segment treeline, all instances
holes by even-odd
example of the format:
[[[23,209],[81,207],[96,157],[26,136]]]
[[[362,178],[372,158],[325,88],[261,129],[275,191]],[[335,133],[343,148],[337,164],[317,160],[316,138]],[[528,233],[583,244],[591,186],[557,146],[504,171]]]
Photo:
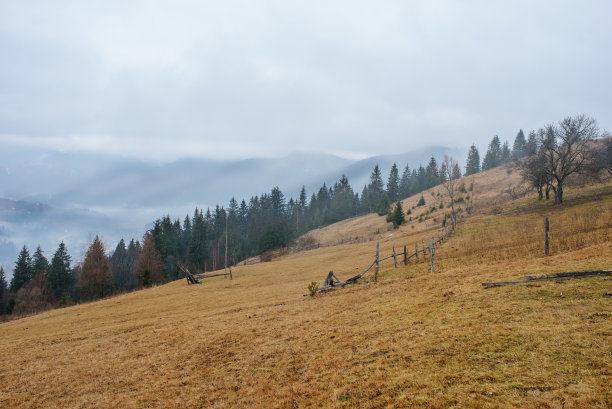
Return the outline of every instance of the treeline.
[[[426,166],[412,170],[406,165],[400,178],[398,166],[393,164],[385,185],[378,164],[372,171],[369,182],[363,187],[361,195],[356,193],[344,174],[331,188],[324,184],[308,199],[306,188],[302,187],[299,197],[287,199],[277,186],[269,192],[239,202],[232,197],[227,208],[218,205],[212,210],[195,209],[193,215],[187,215],[182,221],[165,216],[155,221],[150,233],[165,266],[163,274],[166,280],[173,280],[181,276],[179,265],[184,264],[197,271],[215,270],[225,266],[226,240],[227,244],[228,266],[270,250],[288,246],[295,238],[310,230],[353,217],[373,212],[383,215],[391,214],[389,220],[396,227],[404,222],[403,213],[391,208],[392,203],[438,185],[446,180],[445,164],[439,166],[433,155]],[[457,178],[461,177],[461,172],[456,164],[450,173]]]
[[[522,129],[517,133],[511,150],[507,140],[502,145],[497,135],[492,138],[481,165],[479,153],[475,145],[471,145],[466,162],[466,176],[490,169],[512,161],[518,165],[523,177],[537,192],[540,200],[544,199],[548,200],[552,191],[556,204],[562,204],[564,188],[569,177],[573,175],[585,175],[595,177],[604,169],[612,175],[612,141],[605,132],[601,132],[594,118],[578,114],[529,132],[527,139]]]
[[[97,237],[91,242],[83,260],[73,266],[65,244],[61,242],[50,263],[39,246],[32,256],[24,245],[15,264],[12,281],[7,284],[5,272],[0,267],[0,313],[26,314],[83,301],[93,300],[170,281],[181,277],[179,265],[184,264],[196,271],[211,271],[225,266],[225,247],[227,231],[228,266],[270,250],[288,246],[294,239],[310,230],[352,217],[373,212],[384,215],[397,227],[406,221],[400,204],[391,210],[392,203],[444,182],[447,174],[444,162],[441,167],[432,155],[427,165],[412,169],[406,164],[400,177],[398,166],[393,164],[385,184],[378,164],[372,171],[369,182],[363,187],[361,195],[356,193],[344,174],[331,188],[324,184],[308,198],[305,186],[301,190],[299,197],[287,199],[277,186],[269,192],[238,202],[232,197],[227,208],[219,205],[205,211],[196,208],[193,214],[185,216],[182,221],[165,216],[155,221],[153,228],[146,232],[141,242],[133,239],[127,245],[123,237],[109,255],[102,241]],[[456,164],[451,173],[458,178],[462,175]]]
[[[127,244],[122,238],[109,257],[101,240],[97,236],[90,244],[84,259],[73,267],[65,245],[61,242],[50,263],[39,247],[31,257],[25,245],[16,260],[12,281],[8,284],[4,270],[0,266],[0,312],[25,314],[81,301],[92,300],[181,278],[179,264],[185,264],[195,271],[210,271],[224,267],[227,241],[228,266],[250,257],[287,246],[307,231],[356,216],[373,212],[383,215],[396,227],[405,222],[405,214],[398,201],[440,184],[448,185],[462,175],[456,160],[445,160],[440,166],[433,155],[426,165],[412,169],[406,164],[401,175],[398,167],[394,162],[385,184],[378,164],[373,169],[368,182],[358,195],[344,175],[332,186],[323,185],[309,197],[304,186],[297,198],[287,199],[277,186],[270,191],[240,202],[232,197],[227,208],[219,205],[205,211],[197,208],[182,220],[172,218],[168,215],[156,220],[152,229],[146,232],[141,242],[133,239]],[[612,139],[593,140],[602,136],[594,119],[578,115],[529,133],[528,139],[520,129],[511,148],[507,141],[502,144],[498,136],[494,136],[481,163],[477,148],[473,144],[468,153],[465,175],[470,175],[515,160],[524,176],[537,190],[540,198],[548,198],[550,190],[555,193],[555,201],[561,203],[566,179],[574,173],[596,174],[604,169],[612,174]]]

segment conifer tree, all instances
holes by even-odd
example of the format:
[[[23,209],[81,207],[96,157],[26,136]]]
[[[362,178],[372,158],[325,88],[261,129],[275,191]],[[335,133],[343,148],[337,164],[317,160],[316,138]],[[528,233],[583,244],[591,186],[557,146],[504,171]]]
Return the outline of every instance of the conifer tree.
[[[539,149],[539,145],[537,137],[536,132],[532,130],[529,134],[528,140],[526,146],[526,156],[532,156],[538,153]]]
[[[508,163],[511,159],[512,154],[510,150],[508,141],[505,141],[502,147],[501,153],[500,164]]]
[[[411,195],[410,194],[411,176],[411,171],[408,164],[406,164],[400,180],[399,189],[399,198],[402,199],[406,198]]]
[[[15,264],[15,268],[13,273],[13,277],[11,281],[10,290],[12,293],[16,293],[20,288],[26,284],[33,278],[34,274],[33,275],[32,259],[25,244],[19,254],[18,258]]]
[[[480,159],[478,150],[474,144],[470,148],[466,162],[466,170],[465,174],[466,176],[474,174],[480,172]]]
[[[363,190],[361,198],[361,204],[360,206],[362,213],[369,213],[375,211],[376,205],[381,196],[384,191],[384,186],[379,166],[376,164],[370,176],[370,182]]]
[[[101,298],[110,295],[112,291],[112,282],[113,276],[112,265],[109,259],[105,253],[105,247],[97,235],[89,247],[82,265],[82,271],[79,279],[78,286],[81,290],[82,297],[89,300]]]
[[[204,269],[205,262],[208,257],[207,234],[207,225],[201,210],[196,208],[193,219],[192,232],[189,245],[188,260],[190,265],[197,269]]]
[[[398,201],[395,207],[388,220],[392,222],[394,228],[398,228],[398,227],[406,222],[406,221],[403,209],[401,203],[401,201]]]
[[[440,184],[439,171],[438,167],[437,162],[434,156],[431,156],[429,163],[425,170],[425,174],[426,180],[424,190],[431,187],[436,186]]]
[[[128,287],[133,274],[131,268],[128,257],[127,250],[124,239],[122,237],[120,241],[117,245],[111,257],[111,262],[113,266],[113,281],[115,289],[121,292],[128,291]]]
[[[71,257],[68,253],[64,242],[62,241],[55,252],[50,265],[48,273],[48,277],[51,287],[53,290],[55,297],[60,298],[63,294],[68,292],[75,281],[74,273],[70,266]]]
[[[149,287],[154,284],[159,284],[164,282],[164,264],[160,254],[157,250],[151,234],[148,233],[145,235],[143,248],[136,267],[137,274],[143,287]]]
[[[512,155],[512,160],[517,160],[527,155],[526,154],[527,143],[522,129],[520,129],[517,135],[513,144]]]
[[[32,263],[33,273],[36,274],[41,271],[47,274],[49,267],[49,263],[44,255],[42,250],[40,246],[38,246],[36,251],[32,256]]]
[[[127,255],[129,270],[131,273],[126,289],[129,291],[138,288],[138,278],[135,271],[135,267],[140,257],[142,250],[140,243],[138,240],[131,239],[131,240],[127,247]]]
[[[387,191],[383,191],[375,205],[374,209],[380,216],[388,214],[390,209],[391,202],[386,192]]]
[[[457,162],[455,162],[452,169],[451,174],[454,180],[459,179],[462,177],[461,172],[459,166]]]
[[[389,175],[387,185],[387,193],[391,202],[395,202],[399,197],[399,174],[397,165],[393,162]]]
[[[502,156],[500,139],[496,134],[492,139],[490,143],[487,151],[483,160],[482,170],[488,170],[498,166],[501,164],[501,158]]]
[[[9,292],[8,285],[3,267],[0,266],[0,315],[5,313],[8,302]]]

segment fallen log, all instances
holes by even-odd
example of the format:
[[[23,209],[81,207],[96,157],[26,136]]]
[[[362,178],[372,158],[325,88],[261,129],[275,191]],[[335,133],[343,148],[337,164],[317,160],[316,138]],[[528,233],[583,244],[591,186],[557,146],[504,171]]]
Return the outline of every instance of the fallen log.
[[[507,285],[529,283],[544,281],[552,281],[565,280],[575,278],[583,278],[607,276],[612,276],[612,270],[598,270],[594,271],[590,271],[568,272],[551,274],[541,278],[541,275],[525,276],[528,277],[532,277],[525,280],[501,282],[485,282],[481,284],[486,288]]]

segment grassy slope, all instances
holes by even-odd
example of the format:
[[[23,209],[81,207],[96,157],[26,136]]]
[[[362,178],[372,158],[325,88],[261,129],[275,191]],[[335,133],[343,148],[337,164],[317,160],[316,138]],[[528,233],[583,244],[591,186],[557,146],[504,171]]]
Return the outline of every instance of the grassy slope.
[[[516,279],[525,274],[612,267],[612,184],[567,190],[567,203],[558,209],[529,197],[506,203],[481,189],[497,176],[505,180],[504,171],[496,170],[475,178],[477,215],[462,220],[454,236],[436,251],[438,274],[428,274],[429,265],[421,259],[394,270],[388,261],[378,283],[369,282],[312,299],[303,295],[309,282],[322,280],[330,268],[344,278],[368,265],[374,254],[374,242],[346,244],[287,255],[272,262],[234,268],[234,280],[212,279],[201,286],[188,286],[182,281],[89,304],[53,311],[0,325],[0,407],[467,407],[610,407],[612,302],[602,294],[612,292],[612,280],[601,278],[482,289],[482,281]],[[433,222],[423,222],[380,234],[382,254],[435,234]],[[542,215],[551,219],[551,257],[541,257]],[[368,237],[381,219],[372,216],[348,222],[362,225],[348,233]],[[327,240],[343,240],[336,230]]]

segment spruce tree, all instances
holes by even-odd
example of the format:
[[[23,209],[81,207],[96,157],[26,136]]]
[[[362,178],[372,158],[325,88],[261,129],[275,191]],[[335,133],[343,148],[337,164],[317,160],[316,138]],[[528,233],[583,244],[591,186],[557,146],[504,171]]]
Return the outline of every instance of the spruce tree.
[[[455,163],[451,171],[452,177],[454,180],[459,179],[462,177],[460,169],[458,163]]]
[[[501,153],[501,143],[499,138],[496,134],[492,139],[490,143],[487,151],[483,160],[482,170],[488,170],[496,167],[501,164],[502,151]]]
[[[424,190],[429,188],[440,184],[439,170],[438,167],[437,162],[434,156],[432,156],[425,171],[426,180]]]
[[[78,286],[81,290],[82,296],[86,299],[98,299],[110,295],[112,290],[112,282],[113,276],[112,265],[109,259],[105,253],[105,247],[97,235],[90,245],[86,254],[82,267],[82,272],[79,278]]]
[[[370,184],[371,188],[381,193],[382,193],[384,187],[380,169],[378,165],[379,164],[376,164],[371,174],[370,179]]]
[[[517,160],[525,156],[526,156],[527,143],[522,129],[520,129],[517,135],[513,144],[512,155],[512,160]]]
[[[390,208],[391,202],[386,192],[384,190],[375,204],[374,209],[380,216],[388,214]]]
[[[122,237],[120,241],[117,245],[111,257],[111,262],[113,266],[113,281],[115,289],[120,292],[128,291],[129,283],[132,277],[132,272],[128,257],[127,250],[124,239]]]
[[[502,164],[506,163],[510,161],[512,157],[512,154],[510,150],[508,141],[505,141],[502,147],[500,160],[500,164]]]
[[[197,269],[204,269],[205,262],[208,257],[207,232],[207,224],[201,210],[196,208],[193,219],[191,238],[189,244],[188,257],[188,261],[191,266]]]
[[[408,197],[410,195],[411,175],[411,171],[408,164],[405,167],[400,180],[399,189],[399,199],[403,199]]]
[[[33,271],[34,275],[41,271],[47,274],[49,267],[49,263],[44,255],[42,250],[40,246],[38,246],[36,251],[32,256],[32,263]]]
[[[8,284],[6,278],[4,269],[0,265],[0,315],[5,313],[8,302],[9,294]]]
[[[71,257],[68,253],[63,240],[58,247],[52,259],[48,273],[48,278],[56,298],[60,298],[63,294],[68,292],[75,281],[74,274],[70,266]]]
[[[387,193],[391,202],[395,202],[399,197],[399,174],[397,165],[393,162],[389,175],[387,185]]]
[[[401,201],[398,201],[393,212],[391,214],[391,220],[389,220],[393,223],[393,227],[396,228],[405,223],[406,221],[403,209],[401,203]]]
[[[156,250],[151,233],[145,235],[143,248],[137,264],[135,268],[137,276],[138,276],[143,287],[149,287],[154,284],[159,284],[164,282],[164,265],[160,253]]]
[[[25,244],[19,254],[17,261],[15,263],[15,268],[13,273],[13,277],[11,281],[10,288],[10,292],[15,293],[32,279],[34,275],[33,272],[32,259]]]
[[[537,154],[539,150],[539,143],[538,141],[536,132],[532,130],[529,135],[528,140],[526,146],[526,156],[532,156]]]
[[[478,150],[474,144],[470,148],[466,162],[466,170],[465,174],[466,176],[474,174],[480,172],[480,158]]]

